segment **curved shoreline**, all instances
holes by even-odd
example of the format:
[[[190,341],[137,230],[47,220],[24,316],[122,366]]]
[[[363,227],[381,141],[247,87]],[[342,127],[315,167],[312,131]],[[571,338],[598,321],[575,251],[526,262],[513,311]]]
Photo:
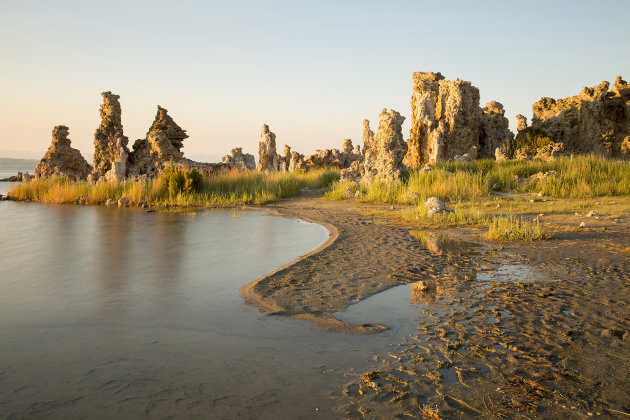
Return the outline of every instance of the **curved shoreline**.
[[[247,303],[268,314],[282,315],[311,322],[323,331],[362,334],[373,334],[389,329],[387,325],[366,323],[356,324],[346,322],[336,317],[334,313],[343,312],[351,305],[392,287],[418,280],[425,275],[431,256],[405,228],[382,223],[374,223],[372,217],[363,215],[354,208],[359,203],[334,201],[307,195],[277,203],[275,208],[266,208],[273,214],[288,217],[294,217],[324,226],[330,233],[329,239],[316,249],[265,275],[240,288],[240,293]]]

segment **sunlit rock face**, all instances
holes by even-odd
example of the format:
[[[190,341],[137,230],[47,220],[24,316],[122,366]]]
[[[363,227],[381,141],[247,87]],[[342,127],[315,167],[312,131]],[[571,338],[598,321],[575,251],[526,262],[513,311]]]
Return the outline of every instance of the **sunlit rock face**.
[[[125,153],[129,152],[127,148],[128,138],[124,136],[121,118],[121,108],[119,100],[120,96],[111,93],[110,91],[101,93],[103,99],[103,103],[100,108],[101,123],[95,132],[94,147],[94,168],[90,176],[91,180],[95,181],[106,175],[106,173],[112,169],[112,163],[120,158],[119,147],[122,147]]]
[[[477,158],[495,158],[495,150],[514,138],[514,134],[509,130],[509,120],[504,116],[505,111],[501,103],[494,101],[489,101],[481,111],[479,144]]]
[[[584,87],[578,95],[561,99],[556,99],[545,97],[532,105],[533,113],[531,127],[544,131],[552,141],[562,143],[565,153],[595,153],[610,157],[616,157],[627,156],[624,152],[626,148],[624,143],[630,134],[630,86],[619,75],[609,91],[609,82],[605,81],[595,87]]]
[[[183,159],[183,142],[188,136],[185,131],[175,122],[166,109],[158,105],[155,119],[148,131],[145,139],[136,140],[133,146],[133,150],[129,156],[128,174],[131,176],[138,176],[143,175],[154,176],[172,161],[176,162]]]
[[[44,156],[37,165],[35,169],[34,176],[39,179],[55,176],[63,176],[76,181],[81,180],[85,180],[90,173],[92,168],[77,149],[72,148],[70,139],[68,138],[69,130],[67,126],[60,125],[55,127],[52,132],[52,143]]]
[[[376,133],[372,139],[368,137],[368,145],[365,146],[365,155],[363,163],[363,169],[362,178],[367,181],[374,179],[381,179],[386,181],[399,180],[406,170],[403,159],[407,151],[407,145],[403,138],[402,131],[402,127],[405,117],[393,110],[388,111],[384,108],[379,116],[379,126]],[[369,122],[367,128],[369,131]]]
[[[256,165],[254,156],[246,153],[244,154],[241,147],[237,147],[232,149],[229,155],[222,156],[222,162],[230,165],[235,168],[252,170],[256,169]]]
[[[261,131],[260,140],[258,146],[259,160],[257,168],[259,171],[274,172],[278,171],[278,155],[276,151],[276,135],[270,131],[268,124],[263,124]]]
[[[413,89],[411,99],[411,127],[407,154],[404,162],[408,168],[419,169],[425,165],[466,155],[473,159],[480,158],[493,158],[496,148],[513,137],[508,128],[509,123],[504,116],[503,106],[499,102],[491,101],[481,110],[479,103],[479,90],[469,82],[458,79],[453,81],[445,80],[441,73],[427,72],[414,72],[413,77]]]

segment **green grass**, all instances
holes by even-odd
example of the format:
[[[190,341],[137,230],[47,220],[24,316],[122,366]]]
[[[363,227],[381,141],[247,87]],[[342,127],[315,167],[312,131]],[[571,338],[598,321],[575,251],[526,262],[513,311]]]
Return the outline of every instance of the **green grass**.
[[[176,174],[166,173],[162,177],[149,181],[129,180],[122,182],[100,182],[93,184],[86,182],[75,182],[59,177],[34,181],[19,185],[10,193],[15,199],[57,204],[72,204],[80,195],[87,195],[86,204],[102,204],[109,199],[117,200],[122,197],[127,197],[130,205],[149,204],[165,204],[183,206],[224,206],[244,204],[263,204],[298,195],[301,189],[306,187],[321,188],[329,188],[331,184],[339,179],[338,172],[326,170],[307,173],[281,173],[269,174],[253,171],[240,172],[236,171],[209,177],[198,178],[193,174]]]
[[[552,234],[544,229],[538,219],[530,220],[517,216],[510,215],[503,217],[494,217],[488,228],[486,239],[494,241],[527,241],[542,240],[551,238]]]
[[[446,202],[454,203],[489,198],[494,192],[541,193],[548,197],[579,198],[630,195],[630,161],[606,159],[594,156],[579,156],[572,160],[564,157],[552,162],[536,161],[515,161],[497,162],[493,160],[480,160],[469,162],[445,162],[435,165],[432,171],[424,173],[417,171],[410,171],[404,181],[388,184],[377,180],[360,186],[361,193],[360,200],[365,202],[409,204],[414,201],[425,201],[428,197],[435,196]],[[347,186],[343,182],[334,184],[327,196],[331,198],[340,199],[346,198],[344,191]],[[534,173],[556,171],[559,176],[538,180],[529,179]]]

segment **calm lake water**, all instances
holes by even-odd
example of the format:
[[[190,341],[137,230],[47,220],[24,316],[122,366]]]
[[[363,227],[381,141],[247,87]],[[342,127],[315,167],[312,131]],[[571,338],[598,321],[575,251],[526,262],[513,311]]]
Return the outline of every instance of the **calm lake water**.
[[[328,238],[328,232],[320,225],[273,216],[264,211],[215,210],[191,214],[171,213],[148,213],[139,209],[78,206],[60,206],[0,201],[0,417],[104,418],[181,417],[227,418],[319,418],[336,417],[331,393],[338,395],[342,384],[350,381],[346,374],[367,368],[371,352],[381,353],[394,340],[395,330],[374,336],[358,336],[319,332],[309,323],[288,318],[264,315],[243,302],[238,288],[316,248]],[[3,195],[12,184],[0,182]]]

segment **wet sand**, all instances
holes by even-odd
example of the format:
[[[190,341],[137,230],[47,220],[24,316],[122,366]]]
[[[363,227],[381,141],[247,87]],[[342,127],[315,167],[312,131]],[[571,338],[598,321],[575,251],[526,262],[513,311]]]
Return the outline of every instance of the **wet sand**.
[[[370,216],[377,211],[386,212],[391,206],[366,205],[353,201],[332,201],[309,195],[277,204],[274,211],[334,226],[330,239],[321,249],[240,289],[245,299],[263,311],[312,321],[322,330],[372,334],[388,327],[373,319],[370,323],[351,323],[340,320],[347,307],[394,286],[423,281],[429,290],[410,293],[418,305],[417,329],[373,363],[373,369],[353,378],[339,394],[339,417],[350,418],[442,417],[454,418],[482,416],[486,418],[576,418],[592,416],[627,418],[630,414],[630,222],[627,217],[617,221],[601,220],[591,230],[557,232],[554,239],[546,242],[497,244],[484,241],[478,231],[460,228],[448,230],[451,237],[477,244],[471,251],[439,247],[439,233],[429,232],[425,244],[408,233],[414,228],[385,217]]]

